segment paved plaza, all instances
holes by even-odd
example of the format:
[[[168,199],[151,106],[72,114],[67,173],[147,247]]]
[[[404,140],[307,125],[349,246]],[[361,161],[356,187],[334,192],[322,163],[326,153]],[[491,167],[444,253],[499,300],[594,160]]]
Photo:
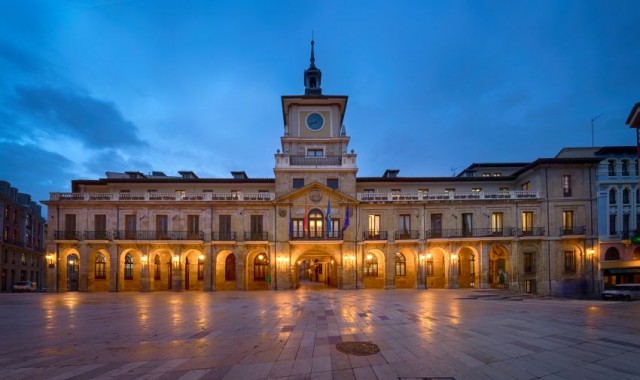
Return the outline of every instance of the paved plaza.
[[[486,290],[337,290],[306,287],[295,291],[133,293],[0,294],[0,379],[258,379],[269,378],[302,379],[416,379],[430,378],[481,379],[636,379],[640,377],[640,302],[613,302],[505,297],[505,292]],[[348,355],[337,350],[336,344],[344,342],[372,342],[381,350],[368,356]]]

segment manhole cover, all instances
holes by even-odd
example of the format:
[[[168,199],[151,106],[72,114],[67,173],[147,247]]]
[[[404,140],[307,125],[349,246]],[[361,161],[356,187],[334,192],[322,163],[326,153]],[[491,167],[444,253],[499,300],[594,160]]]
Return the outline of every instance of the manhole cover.
[[[366,342],[342,342],[336,344],[336,349],[341,352],[349,355],[366,356],[375,354],[381,351],[378,346],[374,344]]]

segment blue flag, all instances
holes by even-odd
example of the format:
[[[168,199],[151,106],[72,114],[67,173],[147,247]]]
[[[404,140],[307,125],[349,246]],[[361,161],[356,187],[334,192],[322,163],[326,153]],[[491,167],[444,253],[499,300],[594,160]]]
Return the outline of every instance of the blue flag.
[[[342,231],[343,232],[349,227],[350,223],[350,212],[349,205],[347,205],[345,219]]]
[[[331,207],[330,198],[328,201],[327,213],[326,217],[327,223],[327,231],[329,236],[331,236],[332,231],[331,214]]]

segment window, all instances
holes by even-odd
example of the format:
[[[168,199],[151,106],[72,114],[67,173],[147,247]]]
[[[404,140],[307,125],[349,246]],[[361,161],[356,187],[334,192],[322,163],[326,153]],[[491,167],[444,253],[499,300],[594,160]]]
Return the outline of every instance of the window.
[[[471,254],[470,256],[469,267],[469,274],[471,275],[475,275],[475,255]]]
[[[433,259],[431,256],[429,259],[428,257],[426,271],[427,276],[433,276],[434,274],[434,264]]]
[[[308,220],[309,236],[311,238],[319,238],[323,237],[324,225],[325,221],[324,216],[321,210],[317,209],[314,209],[309,212]]]
[[[465,236],[472,236],[473,223],[473,214],[471,213],[462,213],[462,235]]]
[[[446,188],[445,191],[445,193],[451,193],[455,192],[455,188]]]
[[[26,255],[25,253],[21,253],[21,265],[25,265],[27,264],[27,260]]]
[[[327,186],[333,189],[339,189],[339,179],[334,178],[330,178],[328,179],[327,180]]]
[[[442,214],[440,213],[435,213],[430,215],[431,223],[431,228],[430,237],[434,238],[438,238],[442,237]]]
[[[529,191],[531,190],[531,186],[530,182],[525,182],[525,183],[521,185],[521,190],[525,191]]]
[[[219,215],[219,239],[225,241],[231,241],[233,240],[232,236],[231,227],[231,215]]]
[[[621,171],[622,176],[629,176],[629,161],[627,160],[622,160],[621,163]]]
[[[564,210],[562,213],[562,218],[563,234],[573,234],[574,224],[574,215],[573,211],[569,210]]]
[[[628,214],[624,214],[622,215],[623,219],[622,221],[623,223],[622,230],[624,235],[623,238],[625,239],[629,239],[629,235],[630,229],[629,231],[630,223],[630,215]]]
[[[491,216],[492,229],[492,233],[501,233],[503,229],[503,213],[501,212],[493,212]]]
[[[234,200],[239,200],[241,192],[240,190],[231,190],[231,198]]]
[[[485,172],[483,174],[482,172],[482,177],[491,177],[491,173]]]
[[[304,238],[304,219],[292,219],[291,222],[291,237],[294,238]]]
[[[196,240],[200,239],[199,216],[200,215],[188,215],[187,218],[187,239],[192,240]]]
[[[625,206],[626,205],[630,204],[630,190],[629,188],[625,188],[624,190],[623,188],[622,199],[623,197],[622,202]]]
[[[617,234],[616,223],[616,215],[614,214],[610,214],[609,217],[609,235],[615,235]]]
[[[501,177],[501,173],[493,173],[492,176],[495,177]]]
[[[365,260],[364,271],[364,276],[367,277],[377,277],[378,275],[378,263],[377,258],[374,254],[368,253],[366,256]]]
[[[304,182],[305,184],[304,178],[293,178],[292,188],[295,189],[301,188],[304,187]]]
[[[508,193],[510,191],[508,187],[500,187],[499,190],[499,192],[503,193],[507,192]]]
[[[198,258],[197,269],[197,279],[199,280],[203,280],[204,278],[204,258],[205,257],[201,256]]]
[[[235,254],[231,253],[232,254],[229,254],[225,260],[225,281],[235,281],[236,279],[236,261]]]
[[[614,247],[609,247],[605,253],[604,261],[613,261],[620,260],[620,258],[619,251]]]
[[[168,233],[168,216],[166,215],[156,215],[156,239],[159,240],[165,240],[169,238]]]
[[[524,252],[524,273],[526,274],[530,274],[535,273],[535,257],[533,252]]]
[[[472,188],[472,192],[474,193],[478,193],[482,191],[482,189],[480,188]]]
[[[136,215],[131,214],[133,215],[125,215],[125,239],[135,239],[136,237],[136,229],[137,231],[136,224],[137,219]]]
[[[522,226],[523,234],[527,235],[531,235],[533,232],[533,212],[529,211],[525,211],[523,212],[522,213]]]
[[[406,261],[405,257],[402,253],[398,252],[397,252],[395,256],[395,276],[406,276]]]
[[[253,241],[254,240],[263,240],[263,216],[261,215],[251,215],[251,224],[250,228]]]
[[[95,279],[106,279],[106,260],[105,256],[101,253],[96,254],[95,265]]]
[[[180,199],[185,199],[186,197],[186,191],[184,190],[176,190],[176,194],[179,198]]]
[[[323,157],[324,155],[324,149],[320,148],[308,148],[307,151],[307,157]]]
[[[609,204],[611,205],[615,205],[616,203],[616,190],[615,188],[611,188],[609,192]]]
[[[64,238],[70,240],[75,239],[76,223],[76,215],[74,214],[66,214],[65,217],[65,234]],[[18,240],[16,236],[14,236],[14,240]]]
[[[161,262],[160,257],[157,253],[154,259],[154,280],[156,280],[160,281],[161,279]]]
[[[368,215],[368,227],[369,237],[373,239],[379,239],[380,235],[380,215]]]
[[[398,229],[401,236],[406,238],[409,237],[410,232],[411,228],[411,215],[405,214],[404,214],[399,215]]]
[[[266,281],[267,274],[268,270],[268,260],[266,255],[261,253],[256,256],[254,260],[254,281]]]
[[[564,254],[564,272],[567,273],[573,273],[576,271],[575,252],[573,251],[565,251]]]
[[[571,186],[571,176],[569,175],[564,175],[562,176],[563,196],[565,197],[569,197],[572,195]]]
[[[328,230],[327,233],[327,237],[336,238],[340,238],[342,230],[340,228],[340,219],[332,218],[331,221],[331,229],[330,234]]]
[[[611,176],[615,176],[616,174],[616,167],[615,160],[608,160],[608,175]]]
[[[373,189],[364,189],[363,192],[369,194],[375,193],[375,190]]]
[[[125,258],[124,279],[127,280],[133,280],[133,266],[134,262],[133,261],[133,257],[129,254],[127,254]]]
[[[94,224],[95,238],[98,239],[107,239],[106,232],[106,215],[102,214],[97,214],[95,215],[94,216]]]

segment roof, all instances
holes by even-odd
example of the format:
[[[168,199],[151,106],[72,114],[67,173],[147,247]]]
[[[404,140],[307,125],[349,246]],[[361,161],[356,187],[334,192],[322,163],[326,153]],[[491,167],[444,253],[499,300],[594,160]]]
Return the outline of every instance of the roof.
[[[628,125],[632,128],[640,128],[640,117],[639,113],[640,109],[640,102],[639,102],[634,105],[627,118],[626,123]]]
[[[603,147],[594,153],[597,155],[617,155],[626,154],[635,155],[637,152],[637,146],[609,146],[607,147]]]

